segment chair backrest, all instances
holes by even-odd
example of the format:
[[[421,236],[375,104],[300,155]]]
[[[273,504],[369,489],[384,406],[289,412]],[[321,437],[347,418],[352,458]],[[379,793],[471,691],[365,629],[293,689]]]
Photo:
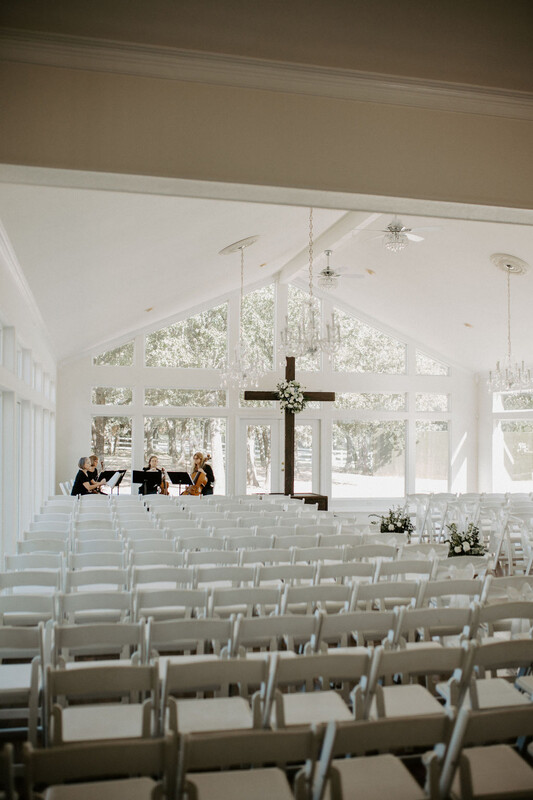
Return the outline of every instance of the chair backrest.
[[[317,652],[328,649],[331,645],[335,646],[346,647],[353,642],[358,646],[365,646],[370,643],[380,643],[388,636],[390,632],[395,630],[397,622],[397,613],[394,609],[385,611],[358,611],[339,614],[322,614],[321,624],[318,637],[312,641],[312,651]]]
[[[214,586],[222,583],[227,585],[240,586],[252,586],[255,576],[255,570],[253,566],[223,565],[221,566],[197,566],[195,569],[195,584],[198,586],[205,584],[209,586]]]
[[[190,567],[162,566],[133,566],[131,576],[131,582],[132,588],[145,584],[166,584],[168,588],[173,588],[184,587],[193,588],[195,581],[195,576],[194,569]]]
[[[40,623],[55,619],[56,611],[55,596],[52,594],[43,595],[34,593],[26,594],[17,594],[11,595],[0,595],[0,625],[27,626],[36,626]]]
[[[435,600],[436,605],[450,605],[459,602],[459,598],[463,598],[467,605],[474,600],[479,601],[483,590],[483,580],[479,579],[449,579],[445,580],[436,580],[425,582],[422,587],[422,591],[420,602],[424,606]]]
[[[14,594],[13,590],[23,587],[27,591],[37,591],[40,593],[48,593],[56,591],[61,588],[61,582],[62,574],[60,569],[53,570],[31,569],[25,570],[9,571],[0,573],[0,593],[5,594],[5,593]]]
[[[54,622],[51,638],[51,664],[55,667],[63,666],[68,662],[74,661],[77,656],[108,656],[113,655],[122,658],[134,659],[134,663],[144,664],[146,659],[145,646],[145,620],[137,622],[106,623],[79,625],[60,625]]]
[[[219,550],[207,550],[198,552],[191,550],[187,552],[187,565],[191,566],[198,565],[239,565],[239,555],[237,551],[229,551],[221,549]]]
[[[416,576],[425,577],[429,579],[433,574],[435,567],[434,561],[428,558],[423,560],[419,559],[405,559],[407,558],[393,561],[378,560],[374,581],[386,580],[390,581],[401,580],[413,580]]]
[[[346,556],[347,560],[363,560],[381,558],[395,559],[397,556],[397,549],[394,545],[378,544],[364,544],[353,547],[348,547]]]
[[[233,657],[245,655],[249,651],[257,649],[272,651],[276,651],[284,647],[287,651],[301,650],[308,643],[318,636],[318,631],[321,620],[320,615],[276,615],[256,617],[249,617],[239,614],[236,620],[229,650],[229,654]]]
[[[123,551],[122,553],[70,553],[68,557],[67,564],[69,570],[78,570],[94,568],[111,568],[124,569],[126,566],[126,555]]]
[[[123,621],[131,619],[132,611],[132,595],[130,591],[87,591],[67,593],[60,593],[57,597],[57,619],[61,622],[73,624],[90,622]]]
[[[291,564],[292,560],[292,552],[290,548],[281,549],[268,547],[249,550],[245,549],[240,551],[240,563],[244,565],[249,563],[269,565],[280,564]],[[264,537],[255,537],[259,539]]]
[[[320,546],[307,548],[297,547],[293,547],[293,563],[305,563],[314,564],[325,560],[337,562],[342,562],[344,555],[344,548],[335,546],[329,547]]]
[[[67,543],[69,537],[69,533],[68,529],[62,530],[58,529],[57,525],[52,525],[44,527],[44,529],[24,531],[22,535],[23,540],[28,541],[37,541],[55,539],[60,539]]]
[[[176,740],[174,734],[167,734],[164,738],[148,739],[107,740],[104,747],[101,742],[90,742],[83,744],[69,744],[69,757],[65,758],[63,748],[34,749],[29,743],[24,743],[23,750],[25,798],[33,800],[36,796],[33,791],[34,786],[62,784],[73,782],[119,778],[126,776],[145,776],[151,778],[155,776],[162,779],[161,789],[168,800],[175,800],[176,766]],[[98,792],[97,782],[94,789]]]
[[[162,708],[166,707],[169,697],[177,695],[185,695],[195,692],[213,693],[217,696],[230,696],[231,687],[237,687],[242,696],[249,696],[256,687],[262,684],[266,685],[269,673],[269,661],[266,657],[255,659],[232,658],[193,662],[178,663],[172,662],[168,663],[162,691]]]
[[[155,621],[152,616],[148,621],[148,653],[151,659],[163,653],[188,653],[193,652],[199,655],[211,652],[219,656],[222,648],[228,646],[232,637],[234,624],[233,619],[205,618],[192,618]]]
[[[376,568],[376,564],[372,562],[354,561],[332,564],[318,563],[316,578],[317,583],[328,581],[334,581],[338,583],[345,583],[349,580],[365,581],[372,582]]]
[[[168,619],[193,616],[193,613],[206,614],[208,605],[208,589],[137,589],[133,592],[134,613],[135,619],[139,619],[143,616],[147,617],[152,616],[157,619]]]
[[[312,535],[297,535],[293,534],[288,536],[278,536],[278,532],[277,529],[273,529],[275,532],[275,541],[274,546],[283,548],[290,547],[297,547],[301,548],[318,547],[320,542],[320,534]]]
[[[125,551],[125,542],[121,539],[104,539],[96,538],[87,540],[75,539],[73,542],[73,550],[77,553],[94,553],[98,552],[117,553],[121,553]]]
[[[186,552],[174,552],[147,550],[141,549],[140,551],[132,547],[129,550],[129,561],[130,565],[139,567],[146,566],[170,566],[181,567],[185,565]]]
[[[108,589],[114,588],[120,591],[124,591],[129,589],[130,577],[128,569],[110,568],[104,570],[97,568],[89,568],[82,570],[76,570],[68,569],[65,573],[65,593],[77,591],[86,587],[89,592],[91,587],[98,586]]]
[[[353,590],[352,585],[328,584],[297,586],[285,586],[281,606],[281,613],[286,614],[301,611],[305,609],[305,613],[312,613],[318,609],[337,612],[341,610],[348,611]]]
[[[213,588],[210,594],[208,607],[210,616],[222,615],[227,609],[231,613],[236,609],[247,616],[267,614],[278,608],[281,600],[281,589],[277,587],[265,587],[259,587]]]
[[[355,591],[352,599],[353,603],[352,610],[365,608],[370,611],[375,606],[381,610],[385,610],[388,605],[409,604],[413,606],[419,606],[423,589],[423,583],[416,581],[396,581],[392,582],[384,581],[379,583],[366,584],[362,583],[354,583]]]
[[[260,586],[269,583],[277,582],[280,585],[295,585],[303,583],[312,584],[316,573],[316,566],[308,564],[283,564],[271,564],[259,565],[256,576],[256,585]]]
[[[63,558],[61,553],[50,553],[46,554],[42,553],[38,554],[29,553],[27,554],[6,554],[4,562],[6,570],[13,571],[13,570],[38,569],[49,569],[54,570],[63,568]]]

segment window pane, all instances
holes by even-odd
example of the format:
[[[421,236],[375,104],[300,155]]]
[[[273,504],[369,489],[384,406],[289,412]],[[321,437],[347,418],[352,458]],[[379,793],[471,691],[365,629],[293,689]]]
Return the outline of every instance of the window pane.
[[[416,350],[416,374],[433,375],[449,375],[449,368],[447,365],[432,358],[420,351]]]
[[[247,353],[252,363],[263,371],[272,370],[274,354],[274,285],[272,284],[247,294],[243,299],[242,318],[242,334]]]
[[[225,365],[227,352],[227,302],[219,306],[147,335],[145,341],[145,364],[149,367],[209,368],[221,368]]]
[[[419,393],[416,394],[415,405],[416,411],[429,412],[445,412],[449,411],[449,396],[445,394]]]
[[[416,469],[415,492],[448,492],[449,459],[449,446],[448,423],[444,421],[433,422],[435,421],[417,420],[416,425]]]
[[[99,405],[124,405],[131,404],[133,399],[133,392],[131,388],[124,387],[120,388],[104,387],[93,387],[92,392],[92,404]]]
[[[246,481],[246,494],[252,494],[263,492],[270,492],[271,488],[271,426],[267,424],[265,425],[247,425],[247,458]]]
[[[335,309],[335,319],[341,330],[341,346],[334,358],[334,369],[338,371],[368,372],[400,374],[406,372],[406,347],[403,343],[364,323],[339,309]]]
[[[93,357],[93,364],[99,366],[105,365],[114,366],[133,366],[134,358],[134,340],[127,343],[112,350],[102,353],[97,356]]]
[[[313,454],[312,449],[313,442],[312,429],[312,425],[295,424],[295,459],[294,486],[295,492],[312,492],[312,458]]]
[[[169,406],[182,407],[186,406],[209,407],[226,407],[226,391],[194,390],[185,390],[145,388],[145,406]]]
[[[131,475],[129,471],[132,465],[131,461],[132,453],[132,417],[106,416],[94,416],[92,420],[92,452],[105,460],[105,470],[118,469],[124,469],[128,470],[121,483],[121,488],[131,485]]]
[[[499,399],[501,406],[501,410],[507,411],[520,410],[528,410],[533,409],[533,393],[494,393],[494,404]]]
[[[212,454],[211,462],[216,479],[215,494],[224,494],[226,490],[225,463],[226,419],[220,418],[177,417],[145,416],[144,427],[144,452],[146,464],[150,455],[157,454],[160,466],[177,471],[190,471],[193,454],[198,451]]]
[[[494,491],[529,492],[533,490],[533,419],[527,420],[505,421],[500,422],[496,432],[496,451],[494,481]]]
[[[385,393],[381,394],[371,393],[337,393],[334,407],[344,409],[362,409],[402,411],[406,408],[405,394],[401,394]]]
[[[289,330],[295,332],[304,315],[308,312],[309,294],[295,286],[289,284],[288,291],[288,322]],[[320,352],[313,355],[307,355],[296,358],[296,371],[302,370],[315,371],[320,369]],[[313,298],[312,310],[315,317],[318,329],[320,329],[320,322],[321,306],[320,302],[317,298]]]
[[[332,428],[332,497],[392,497],[403,496],[405,492],[405,421],[383,421],[381,422],[334,422]]]

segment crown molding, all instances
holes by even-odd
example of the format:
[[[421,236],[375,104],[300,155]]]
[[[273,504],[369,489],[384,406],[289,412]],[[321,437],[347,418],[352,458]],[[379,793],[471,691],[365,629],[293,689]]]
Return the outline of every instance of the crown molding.
[[[0,60],[164,79],[212,84],[348,100],[424,108],[436,110],[533,120],[533,93],[496,88],[412,78],[310,65],[296,64],[243,57],[74,36],[4,29],[0,35]]]

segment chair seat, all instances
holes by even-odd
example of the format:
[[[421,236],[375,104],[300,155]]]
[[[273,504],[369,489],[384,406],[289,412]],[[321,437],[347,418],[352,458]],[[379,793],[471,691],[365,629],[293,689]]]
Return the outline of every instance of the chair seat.
[[[180,734],[195,732],[221,731],[236,729],[253,729],[253,715],[248,703],[243,697],[230,697],[228,698],[189,699],[177,700],[178,729]]]
[[[501,745],[462,749],[462,757],[468,759],[472,778],[473,797],[477,800],[508,800],[508,798],[533,798],[533,769],[517,752],[507,745]],[[459,769],[456,774],[453,786],[453,792],[458,798],[462,798],[459,773]]]
[[[72,706],[62,710],[63,730],[62,738],[64,743],[72,742],[127,738],[141,738],[143,734],[143,707],[137,704],[103,703],[98,705]]]
[[[476,680],[479,708],[481,709],[494,707],[527,704],[531,701],[529,698],[514,688],[514,685],[503,678],[486,678]],[[440,695],[447,698],[447,684],[438,683],[436,689]],[[471,708],[470,694],[467,690],[463,703],[463,708]]]
[[[151,778],[137,778],[74,784],[51,786],[43,793],[43,800],[122,800],[126,798],[130,800],[151,800],[154,788],[158,785]]]
[[[391,755],[381,755],[375,756],[333,760],[332,765],[338,773],[342,790],[342,800],[382,800],[387,797],[397,800],[427,800],[427,795],[400,760]],[[324,799],[331,797],[329,787]]]
[[[410,716],[415,715],[427,715],[439,713],[446,714],[445,709],[423,686],[416,684],[393,686],[389,686],[383,687],[383,697],[386,717]],[[371,708],[370,717],[374,719],[377,718],[377,709],[375,699]]]
[[[317,692],[291,693],[283,694],[283,708],[286,726],[315,724],[326,723],[332,720],[339,721],[353,721],[353,715],[341,697],[334,691],[315,691]],[[275,704],[272,711],[273,728],[276,724]]]
[[[286,777],[283,771],[277,768],[264,768],[260,769],[209,772],[187,775],[187,782],[193,785],[196,789],[198,800],[242,800],[273,800],[294,800],[294,796]]]
[[[0,665],[0,698],[5,702],[10,701],[27,700],[30,692],[32,665],[29,663],[21,664],[4,664]]]

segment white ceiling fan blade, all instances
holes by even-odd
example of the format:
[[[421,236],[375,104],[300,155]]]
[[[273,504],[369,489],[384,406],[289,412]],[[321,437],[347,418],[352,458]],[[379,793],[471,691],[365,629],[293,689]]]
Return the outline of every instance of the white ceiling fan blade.
[[[410,241],[419,242],[423,241],[425,238],[421,236],[416,234],[410,233],[405,232],[404,234]]]

